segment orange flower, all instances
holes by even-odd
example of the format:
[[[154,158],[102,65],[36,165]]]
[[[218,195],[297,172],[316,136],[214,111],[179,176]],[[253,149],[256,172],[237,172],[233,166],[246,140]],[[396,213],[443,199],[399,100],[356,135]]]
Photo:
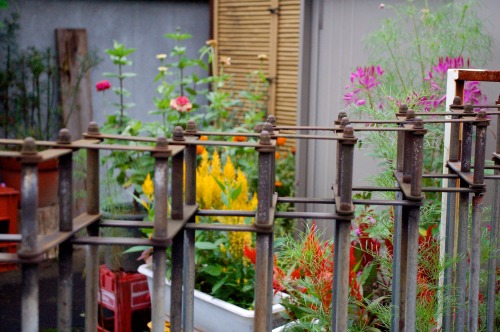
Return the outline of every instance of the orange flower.
[[[205,147],[200,145],[197,145],[196,148],[196,153],[197,155],[201,155],[205,150]]]
[[[285,144],[286,142],[286,138],[284,137],[278,137],[276,141],[276,144],[279,146],[281,146]]]
[[[244,136],[234,136],[233,139],[234,142],[244,142],[248,139]]]
[[[278,152],[275,153],[275,158],[278,159],[280,158],[280,153]]]
[[[200,136],[199,139],[201,141],[207,141],[208,140],[208,136]]]
[[[284,185],[279,181],[275,181],[275,187],[281,187]]]
[[[296,148],[297,147],[293,146],[291,148],[291,152],[294,156],[296,153]]]

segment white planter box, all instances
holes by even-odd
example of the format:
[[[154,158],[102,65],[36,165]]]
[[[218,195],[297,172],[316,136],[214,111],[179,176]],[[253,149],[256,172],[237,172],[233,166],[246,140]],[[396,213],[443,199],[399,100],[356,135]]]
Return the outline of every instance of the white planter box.
[[[211,296],[205,293],[195,290],[194,293],[194,326],[197,330],[205,332],[254,332],[254,311],[245,309],[218,299]],[[284,311],[284,306],[275,303],[272,308],[273,314],[273,323],[277,326],[282,325],[282,319],[280,316],[280,312]],[[139,267],[138,272],[146,276],[148,282],[148,286],[151,293],[153,273],[151,267],[145,264]],[[166,280],[167,289],[166,287],[165,304],[166,316],[168,317],[170,313],[170,283]],[[280,295],[276,294],[274,303],[279,301]]]

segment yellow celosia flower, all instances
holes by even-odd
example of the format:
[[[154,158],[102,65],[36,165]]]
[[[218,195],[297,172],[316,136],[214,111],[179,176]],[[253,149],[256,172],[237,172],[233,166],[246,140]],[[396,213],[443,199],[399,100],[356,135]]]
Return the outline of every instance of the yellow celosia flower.
[[[216,150],[214,150],[214,152],[212,156],[211,169],[211,174],[217,178],[220,179],[221,171],[221,163],[220,158]]]
[[[223,176],[227,184],[228,183],[230,184],[235,180],[236,176],[236,175],[234,167],[230,158],[230,156],[227,156],[227,160],[225,166],[224,164]]]
[[[142,188],[143,192],[148,200],[151,201],[153,200],[154,196],[154,185],[149,173],[148,174],[142,185]]]

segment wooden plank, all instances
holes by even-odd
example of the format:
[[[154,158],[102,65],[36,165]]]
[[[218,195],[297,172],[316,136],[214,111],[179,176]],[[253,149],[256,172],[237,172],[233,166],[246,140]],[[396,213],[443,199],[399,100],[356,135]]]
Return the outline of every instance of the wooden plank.
[[[85,29],[55,29],[58,58],[60,85],[60,101],[63,112],[63,123],[70,131],[72,137],[76,138],[80,137],[82,133],[86,131],[87,126],[93,119],[91,92],[90,72],[82,70],[82,64],[88,55],[87,48],[87,34]]]

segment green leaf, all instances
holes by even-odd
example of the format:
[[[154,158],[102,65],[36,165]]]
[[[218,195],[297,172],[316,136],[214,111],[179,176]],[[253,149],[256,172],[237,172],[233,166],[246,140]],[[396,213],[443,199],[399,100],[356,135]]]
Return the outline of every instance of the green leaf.
[[[207,265],[201,270],[211,275],[216,277],[221,275],[222,271],[222,267],[219,265]]]
[[[187,33],[184,33],[176,32],[174,33],[167,33],[163,35],[165,38],[172,39],[178,41],[186,40],[192,38],[192,35]]]
[[[213,285],[212,289],[212,293],[214,293],[226,282],[227,278],[226,276],[225,278],[224,278],[220,280],[214,285]]]
[[[242,185],[240,184],[236,189],[231,192],[231,200],[234,201],[236,200],[241,193],[242,189]]]
[[[195,246],[197,249],[206,250],[212,250],[217,249],[217,247],[214,243],[210,242],[197,242],[196,241]]]
[[[134,246],[132,247],[127,249],[122,253],[128,253],[139,252],[153,248],[150,246]]]

